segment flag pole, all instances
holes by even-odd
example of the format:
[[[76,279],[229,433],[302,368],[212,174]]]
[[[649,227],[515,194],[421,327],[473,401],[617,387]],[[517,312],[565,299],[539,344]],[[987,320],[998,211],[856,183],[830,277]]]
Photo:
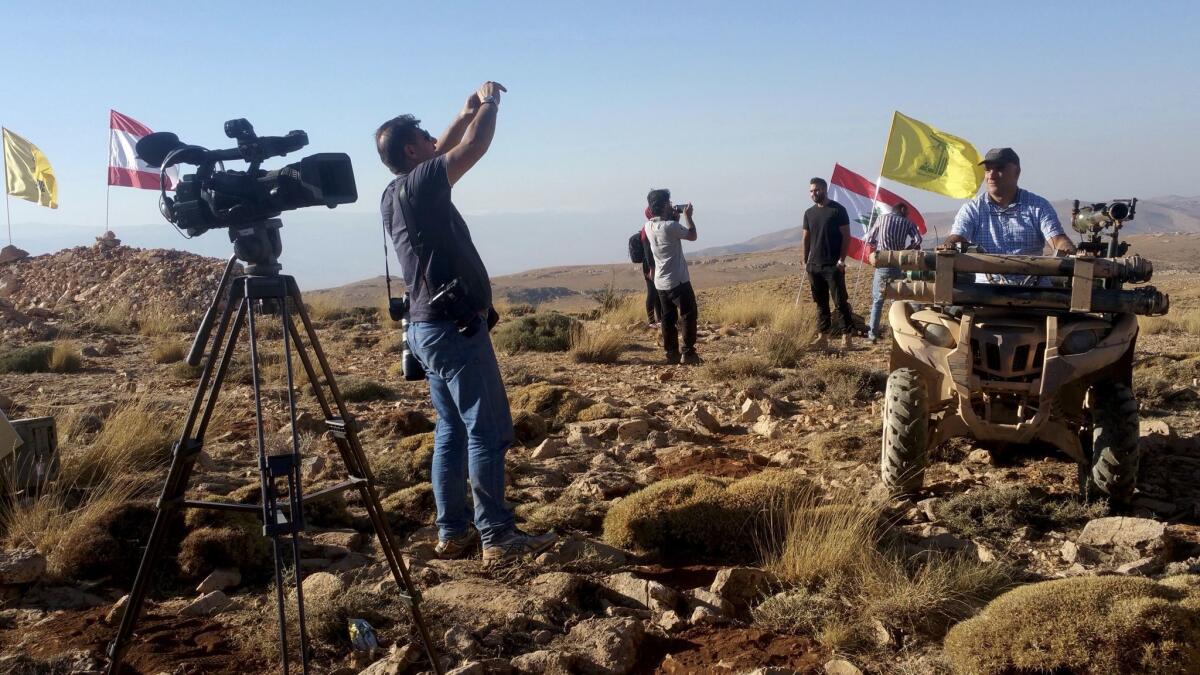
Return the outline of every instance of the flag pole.
[[[8,245],[12,246],[11,215],[9,201],[7,162],[7,152],[3,152],[4,157],[3,162],[4,167],[5,189],[5,200],[7,223]],[[3,138],[5,149],[7,148],[7,130],[0,127],[0,134]]]
[[[109,142],[106,151],[106,201],[105,224],[105,235],[110,231],[109,219],[110,215],[110,199],[111,189],[110,168],[112,160],[112,141],[113,137],[112,128],[112,109],[110,109],[110,119]]]
[[[879,174],[874,186],[874,192],[872,204],[868,219],[867,228],[868,232],[875,221],[878,202],[879,193],[886,163],[887,149],[890,144],[890,140],[894,131],[897,111],[893,111],[893,118],[889,126],[889,130],[881,163]],[[860,274],[856,279],[855,294],[859,289],[859,283],[862,277]],[[872,283],[874,278],[874,270],[872,269],[871,273]]]

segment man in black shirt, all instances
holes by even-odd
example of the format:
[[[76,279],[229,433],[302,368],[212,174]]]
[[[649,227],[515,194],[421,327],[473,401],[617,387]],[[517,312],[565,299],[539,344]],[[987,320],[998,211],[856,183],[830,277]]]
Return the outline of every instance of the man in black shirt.
[[[810,195],[814,205],[804,213],[802,255],[810,283],[811,293],[818,310],[818,336],[812,346],[822,349],[828,347],[828,336],[833,328],[829,302],[831,293],[841,320],[842,348],[850,348],[853,325],[845,278],[845,262],[851,238],[848,213],[843,206],[827,198],[827,182],[821,178],[812,178],[810,182]]]
[[[383,162],[397,177],[386,187],[381,200],[381,214],[401,264],[410,302],[406,340],[425,370],[434,407],[438,415],[431,471],[439,534],[437,553],[444,558],[463,557],[482,539],[484,561],[503,560],[541,552],[554,543],[554,533],[533,537],[516,529],[513,514],[505,500],[505,455],[514,438],[510,409],[486,323],[492,299],[489,278],[463,218],[451,201],[451,188],[487,151],[492,140],[503,86],[489,80],[469,96],[463,110],[438,140],[422,129],[412,115],[403,115],[385,122],[376,132],[377,149]],[[431,302],[439,290],[456,282],[458,300]],[[474,508],[473,519],[467,508],[468,477]]]

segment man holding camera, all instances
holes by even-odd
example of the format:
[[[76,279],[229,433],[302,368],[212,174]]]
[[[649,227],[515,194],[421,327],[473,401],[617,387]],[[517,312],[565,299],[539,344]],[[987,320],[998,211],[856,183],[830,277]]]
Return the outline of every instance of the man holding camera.
[[[842,347],[848,349],[852,344],[853,319],[848,299],[845,275],[845,262],[851,238],[848,211],[840,204],[827,198],[827,181],[819,177],[810,179],[810,196],[814,204],[805,212],[802,229],[802,256],[809,279],[812,297],[818,309],[817,336],[811,346],[821,350],[828,346],[828,336],[832,330],[832,317],[829,304],[831,294],[842,323]]]
[[[693,208],[691,204],[679,207],[672,205],[669,189],[650,190],[647,198],[649,211],[653,216],[645,227],[654,261],[654,285],[658,292],[662,310],[661,327],[667,364],[699,365],[703,361],[695,352],[697,329],[698,308],[682,247],[682,240],[697,241],[697,231],[692,218]],[[682,355],[679,346],[678,323],[683,322]],[[686,225],[680,223],[678,219],[682,214]]]
[[[1075,246],[1064,230],[1052,205],[1042,197],[1018,187],[1018,181],[1021,171],[1020,160],[1014,150],[1006,147],[988,150],[981,163],[985,168],[986,192],[962,205],[955,218],[950,235],[940,244],[939,249],[950,249],[960,244],[977,244],[983,253],[1007,255],[1041,255],[1047,242],[1057,252],[1068,255],[1075,253]],[[987,277],[988,281],[1020,283],[1018,274],[1006,277]]]
[[[468,555],[481,539],[485,562],[511,559],[549,549],[557,537],[552,533],[533,537],[516,529],[513,513],[505,501],[504,457],[514,438],[509,404],[489,334],[492,298],[489,278],[464,220],[451,201],[451,187],[486,154],[492,140],[503,86],[490,80],[469,96],[460,114],[453,120],[439,141],[422,128],[412,115],[402,115],[385,122],[376,132],[377,149],[384,164],[397,176],[382,193],[381,212],[403,270],[409,301],[407,343],[427,374],[432,401],[438,415],[431,472],[439,533],[437,552],[444,559]],[[473,529],[466,499],[468,476],[474,508]]]

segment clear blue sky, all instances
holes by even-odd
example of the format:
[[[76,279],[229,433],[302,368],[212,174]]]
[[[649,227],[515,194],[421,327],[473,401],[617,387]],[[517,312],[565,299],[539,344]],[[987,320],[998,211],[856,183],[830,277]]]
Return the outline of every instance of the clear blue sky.
[[[835,160],[868,176],[876,174],[893,108],[973,141],[980,148],[1010,144],[1024,159],[1023,185],[1050,198],[1198,194],[1193,168],[1200,149],[1196,119],[1200,104],[1200,10],[1184,2],[939,3],[515,3],[387,2],[27,3],[0,0],[5,35],[0,53],[7,74],[0,103],[0,123],[31,140],[47,154],[59,178],[61,207],[56,213],[14,199],[13,222],[103,227],[109,107],[202,146],[224,147],[223,120],[246,116],[263,135],[304,128],[313,143],[303,152],[346,151],[354,160],[361,201],[341,209],[373,215],[388,175],[373,152],[372,131],[384,119],[402,112],[415,113],[437,134],[480,81],[494,79],[508,86],[492,151],[455,191],[464,213],[563,212],[564,237],[541,252],[571,249],[571,213],[628,213],[633,228],[647,188],[665,186],[697,204],[696,219],[703,229],[705,213],[745,213],[744,222],[710,227],[709,243],[734,241],[796,223],[761,221],[756,213],[798,213],[805,207],[807,178],[829,173]],[[112,226],[160,222],[153,192],[112,188]],[[892,185],[927,210],[953,209],[956,202]]]

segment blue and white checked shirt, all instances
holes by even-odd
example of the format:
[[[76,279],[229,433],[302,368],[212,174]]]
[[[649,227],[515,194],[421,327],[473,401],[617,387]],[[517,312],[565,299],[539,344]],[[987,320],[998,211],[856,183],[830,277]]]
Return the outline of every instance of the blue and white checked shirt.
[[[950,233],[958,235],[977,245],[985,253],[1009,255],[1041,255],[1047,242],[1055,236],[1066,234],[1052,205],[1045,199],[1024,189],[1019,189],[1015,200],[1005,209],[992,202],[985,193],[963,204],[956,216]]]

